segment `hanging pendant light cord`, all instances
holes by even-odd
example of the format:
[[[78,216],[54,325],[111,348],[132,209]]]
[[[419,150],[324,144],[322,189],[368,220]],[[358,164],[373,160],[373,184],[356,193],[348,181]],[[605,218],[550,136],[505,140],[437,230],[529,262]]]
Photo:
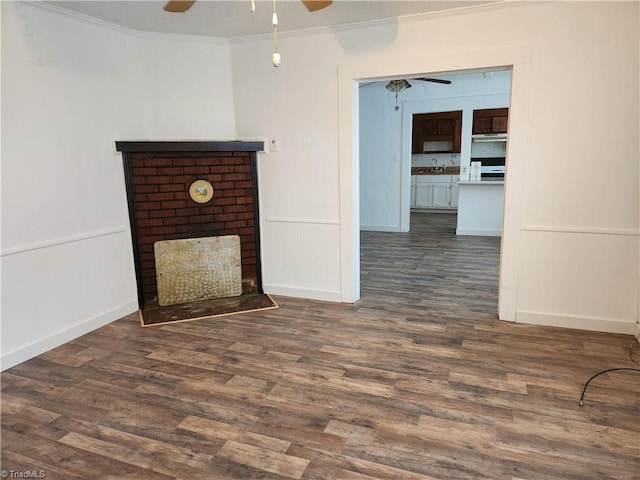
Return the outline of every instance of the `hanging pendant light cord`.
[[[276,0],[273,0],[273,11],[272,22],[274,29],[274,52],[272,56],[272,63],[274,67],[280,67],[280,54],[278,53],[277,36],[277,27],[278,21],[276,9]]]
[[[277,25],[278,21],[277,19],[276,4],[276,0],[273,0],[273,15],[272,22],[274,26],[274,49],[275,53],[278,53],[277,36]]]

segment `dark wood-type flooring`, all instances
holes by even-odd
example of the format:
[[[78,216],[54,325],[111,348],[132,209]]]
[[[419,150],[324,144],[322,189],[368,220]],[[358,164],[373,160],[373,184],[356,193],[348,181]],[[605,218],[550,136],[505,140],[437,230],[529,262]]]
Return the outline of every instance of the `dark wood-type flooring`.
[[[133,314],[2,373],[2,467],[11,478],[24,471],[46,474],[46,479],[312,479],[316,480],[521,479],[559,480],[578,479],[638,479],[640,475],[640,375],[634,372],[607,373],[592,381],[582,408],[578,404],[584,381],[605,368],[639,366],[628,357],[632,336],[513,324],[496,320],[499,238],[455,237],[455,215],[415,213],[410,234],[362,232],[362,300],[354,305],[275,297],[280,309],[143,329]]]

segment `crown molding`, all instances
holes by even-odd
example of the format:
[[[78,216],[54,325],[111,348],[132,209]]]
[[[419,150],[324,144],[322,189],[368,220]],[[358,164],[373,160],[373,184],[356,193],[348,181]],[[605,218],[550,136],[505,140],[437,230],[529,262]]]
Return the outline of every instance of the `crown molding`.
[[[330,26],[315,27],[306,29],[278,32],[278,38],[292,38],[314,34],[331,34],[343,32],[348,32],[365,28],[375,28],[422,21],[428,19],[458,15],[461,13],[469,13],[489,11],[499,9],[506,7],[519,7],[536,3],[536,2],[517,0],[501,0],[491,3],[459,7],[448,9],[390,18]],[[232,37],[228,39],[230,44],[240,44],[272,39],[273,33],[238,37]]]
[[[122,34],[136,38],[151,39],[158,39],[184,41],[192,41],[212,43],[222,45],[229,45],[228,39],[220,37],[197,35],[182,34],[142,31],[133,29],[103,20],[47,3],[37,2],[21,2],[64,17],[69,18]]]
[[[422,21],[428,19],[469,13],[490,11],[507,7],[520,7],[533,4],[537,2],[517,0],[499,0],[495,2],[476,5],[457,7],[445,10],[441,10],[392,18],[350,23],[332,26],[325,26],[289,31],[278,31],[279,38],[293,38],[310,35],[332,34],[352,31],[365,28],[375,28]],[[167,33],[136,30],[47,3],[39,2],[28,2],[28,4],[60,15],[133,37],[149,39],[206,42],[222,45],[239,44],[264,41],[274,38],[272,33],[227,38],[204,35],[198,35]]]

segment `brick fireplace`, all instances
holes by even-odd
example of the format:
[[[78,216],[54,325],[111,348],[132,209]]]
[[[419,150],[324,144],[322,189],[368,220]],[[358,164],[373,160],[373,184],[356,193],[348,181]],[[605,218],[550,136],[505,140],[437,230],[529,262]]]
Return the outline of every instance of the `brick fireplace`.
[[[139,303],[141,310],[156,301],[157,292],[154,246],[157,241],[236,235],[240,236],[242,273],[242,294],[262,293],[259,244],[259,225],[256,166],[257,152],[263,150],[263,142],[123,142],[116,142],[117,151],[122,152],[129,210]],[[190,196],[189,189],[196,181],[204,181],[213,187],[213,198],[200,204]]]

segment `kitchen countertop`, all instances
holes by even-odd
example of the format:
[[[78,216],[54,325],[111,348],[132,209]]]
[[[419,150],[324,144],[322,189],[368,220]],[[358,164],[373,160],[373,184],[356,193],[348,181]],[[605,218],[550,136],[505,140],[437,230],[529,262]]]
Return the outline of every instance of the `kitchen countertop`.
[[[460,166],[447,166],[445,170],[439,170],[444,167],[422,166],[412,166],[411,171],[411,175],[459,175],[460,171]]]

